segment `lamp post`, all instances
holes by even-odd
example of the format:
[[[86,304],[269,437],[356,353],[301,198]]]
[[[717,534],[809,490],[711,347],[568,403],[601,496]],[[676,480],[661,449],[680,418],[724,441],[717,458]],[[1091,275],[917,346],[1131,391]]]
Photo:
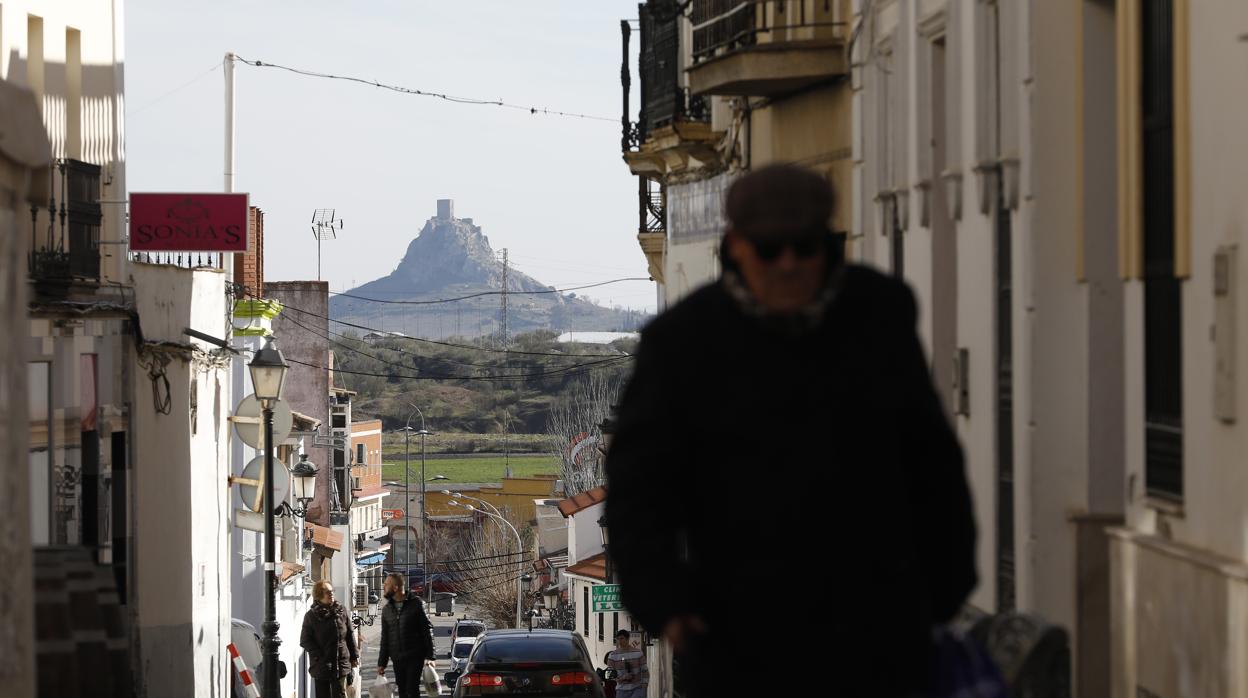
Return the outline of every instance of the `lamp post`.
[[[517,565],[523,565],[523,545],[517,529],[504,517],[476,507],[472,505],[464,505],[454,500],[447,503],[451,506],[462,506],[470,512],[476,512],[500,521],[508,527],[515,537],[517,545]],[[517,576],[516,625],[517,630],[521,628],[522,618],[523,574]]]
[[[266,587],[265,606],[265,619],[262,625],[264,658],[264,695],[274,697],[279,696],[280,688],[278,670],[280,640],[277,635],[279,627],[275,614],[276,574],[275,556],[273,467],[274,453],[272,441],[273,436],[274,406],[280,398],[288,366],[270,336],[264,347],[256,353],[249,367],[255,394],[261,405],[263,413],[265,459],[264,464],[264,507],[265,539],[264,562]]]
[[[442,490],[441,494],[453,497],[456,499],[465,499],[477,502],[486,506],[496,515],[502,516],[501,511],[492,504],[485,500],[469,496],[459,492],[451,492],[448,490]]]
[[[421,559],[423,582],[426,599],[426,607],[431,603],[432,583],[427,561],[428,524],[426,510],[426,478],[425,474],[426,454],[426,437],[431,434],[426,428],[423,413],[414,403],[408,403],[421,418],[421,429],[417,432],[421,437],[421,464],[420,477],[421,481],[420,502]],[[405,486],[405,513],[410,497]],[[405,430],[410,436],[411,430],[409,425]],[[408,421],[410,425],[411,414],[409,414]],[[410,475],[405,474],[410,481]]]
[[[600,530],[605,560],[606,584],[614,584],[613,579],[611,557],[609,549],[609,531],[606,516],[604,515],[597,520]]]

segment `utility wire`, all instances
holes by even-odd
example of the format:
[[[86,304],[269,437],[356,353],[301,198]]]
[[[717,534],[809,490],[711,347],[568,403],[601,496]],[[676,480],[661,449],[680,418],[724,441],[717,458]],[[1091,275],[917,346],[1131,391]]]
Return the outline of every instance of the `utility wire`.
[[[563,352],[537,352],[497,349],[408,336],[401,337],[395,336],[390,331],[334,319],[320,314],[283,303],[283,308],[295,311],[302,314],[353,328],[385,335],[392,339],[401,339],[450,347],[484,352],[511,355],[546,356],[585,358],[601,358],[627,356],[627,354],[570,354]],[[246,296],[261,300],[265,299],[244,288],[243,292]]]
[[[608,368],[604,364],[619,364],[634,357],[624,356],[585,364],[580,364],[549,372],[523,375],[466,377],[462,376],[412,376],[376,373],[349,370],[336,367],[332,369],[337,374],[384,378],[399,378],[407,380],[455,380],[491,382],[489,381],[526,380],[550,377],[556,375],[573,375],[601,368]],[[300,361],[286,356],[286,361],[296,364],[320,370],[331,370],[325,366]]]
[[[572,369],[624,359],[632,357],[626,355],[572,365],[548,371],[508,376],[466,376],[444,375],[422,375],[423,379],[436,380],[461,380],[496,379],[539,377],[560,374]],[[390,361],[316,333],[314,333],[333,344],[346,350],[375,360],[383,364],[406,370],[413,370],[413,367]],[[405,376],[395,376],[402,378],[413,378]],[[507,367],[488,367],[492,368],[509,368]],[[306,326],[299,325],[310,331]]]
[[[526,111],[533,115],[546,115],[618,123],[619,120],[615,118],[567,112],[545,108],[513,104],[502,101],[463,97],[382,83],[378,81],[362,78],[324,73],[256,60],[248,60],[236,55],[236,60],[250,66],[265,68],[274,68],[305,76],[354,82],[409,95],[429,97],[460,104],[487,106],[496,106],[510,109]]]
[[[126,115],[128,118],[140,113],[162,101],[168,97],[194,84],[221,68],[222,64],[218,62],[208,70],[198,75],[187,82],[177,87],[172,89],[136,108],[127,110]]]
[[[363,297],[344,292],[330,292],[332,295],[366,301],[379,303],[413,305],[428,305],[461,301],[485,296],[500,295],[504,292],[500,290],[485,291],[453,298],[425,300],[395,300]],[[506,291],[510,295],[533,295],[559,293],[603,286],[622,282],[637,281],[653,281],[651,277],[630,277],[614,279],[596,283],[559,289],[549,289],[534,291]]]

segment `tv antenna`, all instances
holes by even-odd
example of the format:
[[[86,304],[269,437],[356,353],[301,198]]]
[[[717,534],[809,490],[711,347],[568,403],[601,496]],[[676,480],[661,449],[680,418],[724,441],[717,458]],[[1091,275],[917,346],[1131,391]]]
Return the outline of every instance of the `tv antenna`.
[[[318,258],[317,267],[317,281],[321,280],[321,241],[326,240],[334,240],[337,236],[337,232],[343,228],[343,221],[335,217],[336,209],[315,209],[312,221],[312,231],[317,243]]]

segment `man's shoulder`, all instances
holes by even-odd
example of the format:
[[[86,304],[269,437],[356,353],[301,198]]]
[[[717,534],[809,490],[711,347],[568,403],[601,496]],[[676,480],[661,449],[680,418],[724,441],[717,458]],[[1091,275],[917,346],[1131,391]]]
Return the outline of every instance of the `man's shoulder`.
[[[843,302],[870,306],[874,308],[895,312],[911,316],[915,313],[915,303],[914,296],[907,283],[903,280],[870,267],[854,264],[847,264],[842,271],[839,294]]]
[[[662,342],[674,338],[684,337],[714,318],[715,314],[721,311],[730,300],[721,283],[717,281],[700,288],[663,311],[642,330],[641,335],[643,340]]]

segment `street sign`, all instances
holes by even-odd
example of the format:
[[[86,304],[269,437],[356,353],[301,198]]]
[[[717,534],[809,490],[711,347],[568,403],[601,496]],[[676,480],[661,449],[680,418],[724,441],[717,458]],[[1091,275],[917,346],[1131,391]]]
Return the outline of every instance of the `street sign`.
[[[390,520],[403,517],[403,509],[381,509],[381,516],[382,520]]]
[[[134,251],[217,252],[246,252],[248,248],[249,196],[244,193],[132,193],[130,197],[129,216],[130,249]]]
[[[240,401],[231,420],[240,439],[249,446],[259,449],[263,448],[261,435],[263,430],[262,408],[258,399],[252,394]],[[293,427],[293,415],[287,402],[279,399],[274,406],[273,440],[275,445],[281,444],[289,435]]]
[[[265,456],[262,454],[252,459],[244,468],[241,474],[233,478],[233,483],[239,485],[238,493],[243,506],[254,512],[260,512],[263,508],[263,490],[264,482],[263,477]],[[282,463],[275,459],[274,464],[275,477],[273,485],[274,491],[274,506],[286,500],[290,484],[288,472]]]
[[[620,586],[617,584],[608,584],[604,585],[595,585],[591,587],[592,591],[591,599],[592,603],[592,612],[597,613],[614,612],[625,611],[624,607],[620,599]]]

